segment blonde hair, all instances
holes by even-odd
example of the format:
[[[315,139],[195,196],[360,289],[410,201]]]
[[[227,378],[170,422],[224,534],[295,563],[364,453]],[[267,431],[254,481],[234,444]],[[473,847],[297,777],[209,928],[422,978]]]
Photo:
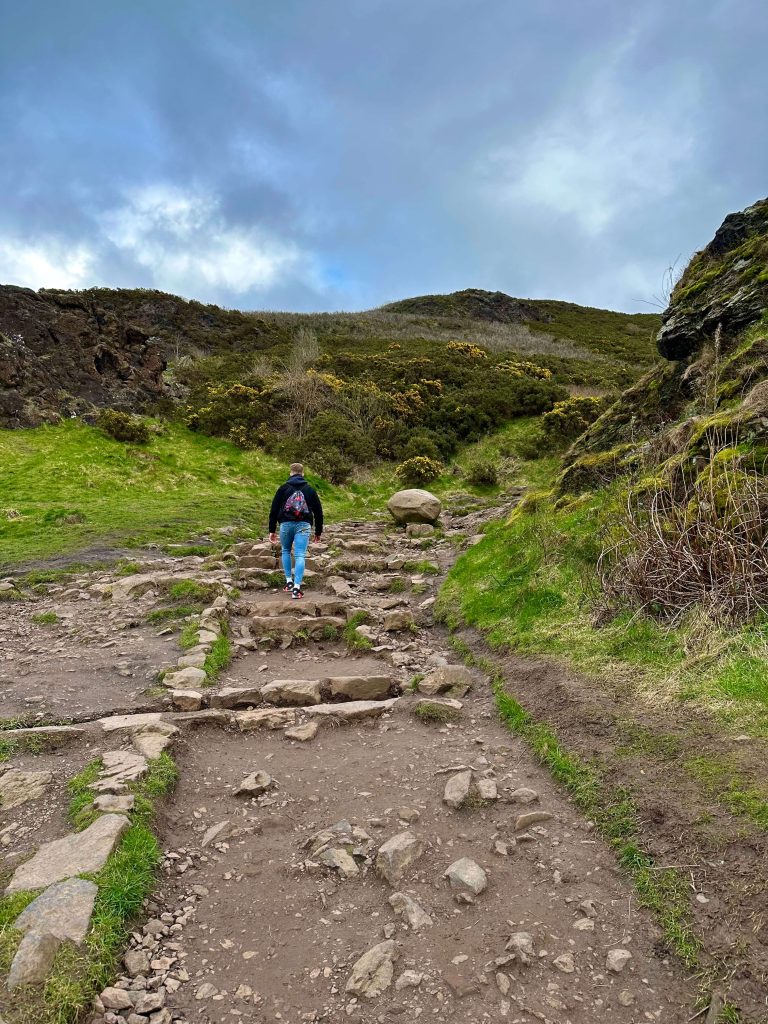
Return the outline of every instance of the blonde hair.
[[[299,463],[294,463],[290,465],[290,475],[303,475],[303,464]]]

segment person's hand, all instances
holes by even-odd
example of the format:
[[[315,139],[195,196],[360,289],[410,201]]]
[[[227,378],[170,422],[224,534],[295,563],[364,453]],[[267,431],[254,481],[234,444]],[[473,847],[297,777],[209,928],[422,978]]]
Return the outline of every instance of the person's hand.
[[[275,533],[270,533],[269,537],[269,541],[274,545],[277,544],[278,540],[278,535]]]

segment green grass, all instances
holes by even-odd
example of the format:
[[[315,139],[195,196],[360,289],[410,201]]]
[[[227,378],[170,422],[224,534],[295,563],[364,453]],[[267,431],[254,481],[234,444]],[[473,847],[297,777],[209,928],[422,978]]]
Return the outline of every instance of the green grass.
[[[56,624],[59,620],[58,616],[55,612],[51,611],[33,615],[31,621],[36,624],[42,625],[49,624]]]
[[[617,678],[630,698],[694,703],[723,722],[760,736],[768,736],[768,622],[728,631],[694,614],[673,628],[643,615],[624,612],[596,620],[595,612],[601,608],[601,591],[596,571],[602,535],[618,510],[619,484],[557,506],[551,494],[536,495],[515,510],[507,522],[489,523],[483,540],[466,551],[452,567],[438,597],[438,614],[450,624],[465,622],[482,630],[491,646],[559,658],[597,678]]]
[[[683,767],[701,785],[704,790],[734,815],[744,817],[762,830],[768,830],[768,791],[753,785],[745,779],[737,767],[728,759],[709,754],[687,759]]]
[[[194,647],[198,644],[198,640],[200,628],[199,623],[195,621],[185,624],[179,636],[178,640],[180,647],[184,650],[188,650]]]
[[[217,554],[218,546],[189,544],[190,538],[221,526],[235,524],[244,535],[257,536],[265,533],[269,506],[275,488],[286,479],[284,464],[260,451],[244,451],[227,442],[191,432],[178,424],[164,424],[164,432],[145,445],[133,446],[114,441],[97,430],[74,420],[28,430],[0,431],[0,491],[12,493],[21,518],[0,520],[0,565],[11,566],[29,560],[76,552],[93,547],[139,547],[155,543],[174,555]],[[395,476],[394,465],[384,464],[359,474],[347,486],[333,486],[308,473],[321,494],[330,528],[333,522],[382,510],[391,494],[402,486]],[[459,465],[480,455],[501,458],[501,451],[512,453],[534,430],[536,421],[528,416],[467,447],[456,457]],[[64,580],[73,571],[103,569],[105,562],[87,564],[74,560],[71,568],[32,570],[20,582],[30,586]],[[429,488],[442,499],[479,492],[447,472]],[[514,478],[537,485],[549,469],[538,461],[522,461]],[[122,561],[117,572],[130,574],[141,567],[134,561]],[[57,515],[63,508],[78,515]]]
[[[70,796],[70,801],[68,809],[68,816],[76,831],[81,831],[88,827],[101,813],[93,809],[92,804],[95,795],[91,787],[97,780],[103,765],[99,758],[90,763],[69,781],[68,788]]]
[[[350,651],[361,650],[370,650],[373,646],[372,641],[367,637],[359,633],[357,627],[367,622],[369,617],[367,612],[361,610],[353,614],[344,626],[342,631],[344,639]]]
[[[154,610],[148,613],[146,618],[149,623],[159,623],[183,619],[196,614],[200,611],[200,606],[184,605],[167,607]]]
[[[207,675],[206,685],[214,685],[220,673],[227,667],[231,660],[232,656],[232,649],[231,644],[226,632],[222,633],[213,644],[204,664],[204,669]]]

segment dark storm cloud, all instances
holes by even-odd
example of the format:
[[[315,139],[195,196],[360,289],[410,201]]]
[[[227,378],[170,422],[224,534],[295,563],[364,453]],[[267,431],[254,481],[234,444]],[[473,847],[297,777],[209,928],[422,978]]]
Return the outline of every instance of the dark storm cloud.
[[[0,279],[38,286],[145,285],[245,308],[356,308],[411,294],[476,286],[636,310],[658,293],[666,266],[706,242],[724,215],[768,193],[765,105],[768,8],[754,0],[615,3],[610,0],[542,0],[535,4],[506,0],[281,0],[280,4],[192,0],[106,4],[88,0],[33,0],[22,7],[3,5],[0,29],[0,120],[5,155],[0,168]]]

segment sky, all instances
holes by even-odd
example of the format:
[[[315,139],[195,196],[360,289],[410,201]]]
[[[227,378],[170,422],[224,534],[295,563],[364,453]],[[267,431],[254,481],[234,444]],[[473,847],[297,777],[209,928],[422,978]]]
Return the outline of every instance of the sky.
[[[760,0],[266,0],[0,0],[0,281],[36,288],[149,287],[240,309],[359,310],[409,296],[475,287],[630,311],[652,311],[663,298],[665,271],[707,243],[725,215],[768,195],[768,2]]]

